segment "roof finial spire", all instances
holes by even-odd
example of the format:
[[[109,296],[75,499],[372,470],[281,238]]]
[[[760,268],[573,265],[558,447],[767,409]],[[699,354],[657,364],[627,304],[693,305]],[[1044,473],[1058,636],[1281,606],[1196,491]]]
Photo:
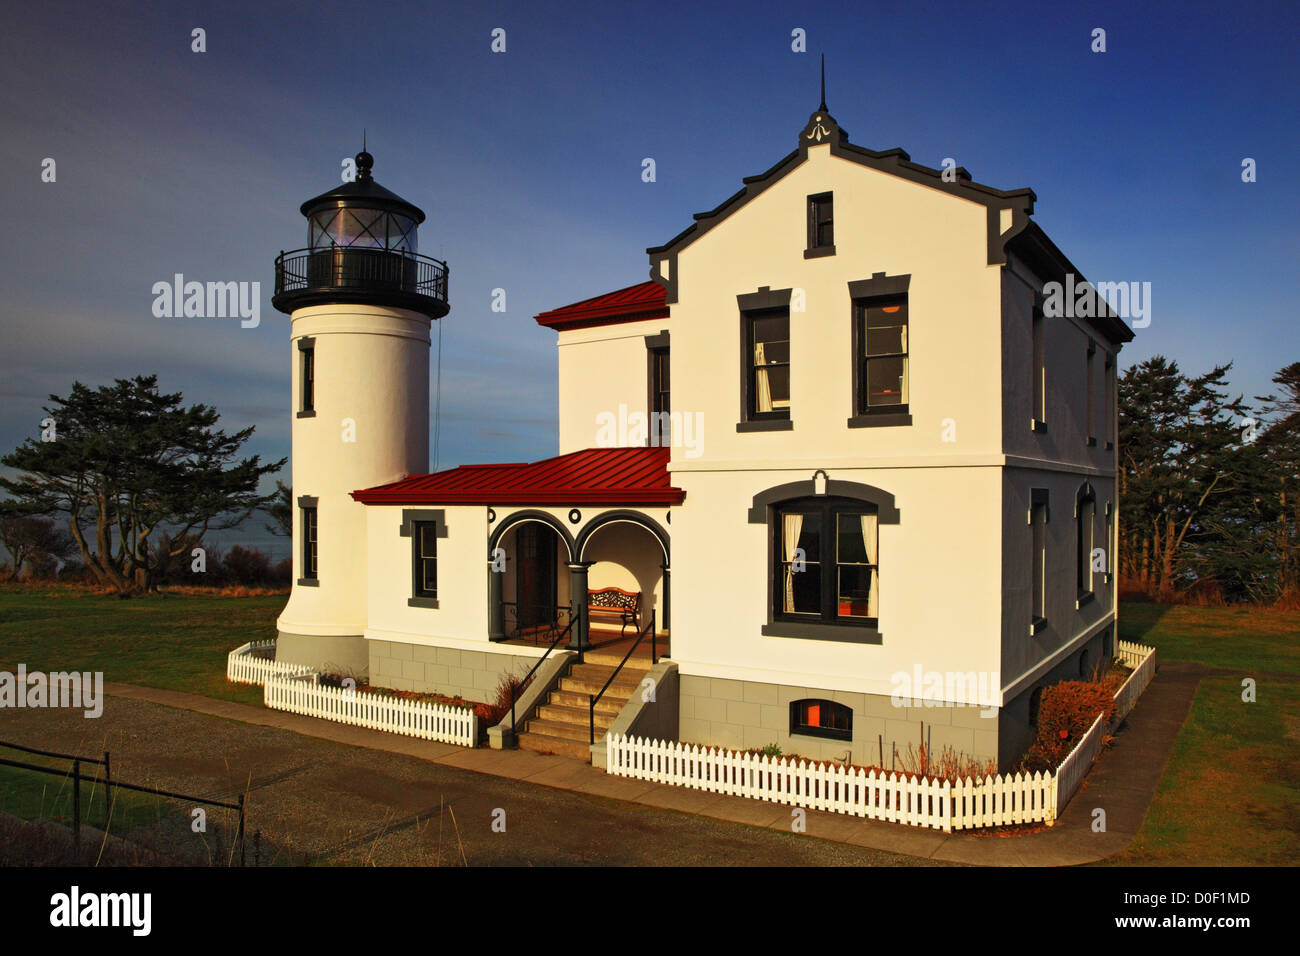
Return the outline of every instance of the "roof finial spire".
[[[821,97],[819,109],[823,112],[827,110],[825,99],[825,79],[824,56],[824,52],[821,55]]]
[[[366,151],[366,130],[363,126],[363,151]],[[824,94],[823,97],[824,100]]]
[[[367,151],[366,144],[366,131],[363,127],[363,150],[355,156],[356,169],[356,179],[364,182],[371,180],[372,176],[371,172],[374,162],[373,156]]]

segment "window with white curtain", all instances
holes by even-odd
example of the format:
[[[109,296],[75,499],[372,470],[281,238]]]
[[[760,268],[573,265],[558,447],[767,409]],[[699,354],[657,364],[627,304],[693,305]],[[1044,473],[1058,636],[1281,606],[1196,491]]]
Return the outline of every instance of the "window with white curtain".
[[[878,618],[879,583],[878,548],[878,515],[874,506],[855,500],[821,497],[788,502],[775,509],[774,544],[773,618],[844,624],[874,626]]]

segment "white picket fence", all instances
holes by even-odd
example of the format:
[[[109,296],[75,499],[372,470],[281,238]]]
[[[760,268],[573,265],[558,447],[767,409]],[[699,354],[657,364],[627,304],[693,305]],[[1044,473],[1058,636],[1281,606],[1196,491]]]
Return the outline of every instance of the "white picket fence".
[[[1055,797],[1060,809],[1064,809],[1078,788],[1098,753],[1105,727],[1100,713],[1085,734],[1067,756],[1057,769],[1056,778]]]
[[[256,655],[255,651],[275,647],[276,641],[272,640],[246,643],[228,654],[227,665],[227,679],[233,682],[240,683],[262,685],[270,677],[280,675],[284,676],[307,674],[312,672],[310,666],[277,661]]]
[[[319,685],[318,675],[310,666],[277,661],[256,655],[254,651],[274,648],[276,641],[248,642],[229,653],[227,663],[227,679],[233,682],[262,685],[264,692],[264,703],[269,708],[376,730],[471,747],[477,746],[478,736],[477,716],[472,709],[431,702],[409,700],[347,688],[335,688]]]
[[[1155,668],[1155,649],[1148,646],[1120,641],[1117,650],[1117,658],[1127,666],[1134,668],[1133,672],[1115,694],[1116,707],[1113,722],[1117,724],[1127,716],[1153,677]]]
[[[476,746],[478,737],[477,716],[472,709],[431,702],[401,699],[382,694],[319,685],[315,674],[295,676],[278,676],[268,679],[264,685],[264,703],[270,708],[365,728],[470,747]]]
[[[902,774],[754,755],[676,742],[606,734],[607,772],[613,775],[946,831],[1039,822],[1052,825],[1079,787],[1097,755],[1107,727],[1100,715],[1054,773],[989,775],[982,780],[941,781],[913,778]],[[1135,670],[1116,695],[1118,723],[1121,695],[1127,700],[1125,714],[1150,681],[1154,668],[1154,648],[1120,641],[1118,657]]]

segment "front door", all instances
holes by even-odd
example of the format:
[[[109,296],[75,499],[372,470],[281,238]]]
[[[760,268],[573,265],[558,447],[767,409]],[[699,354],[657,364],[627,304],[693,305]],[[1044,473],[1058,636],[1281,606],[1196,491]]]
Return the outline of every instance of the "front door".
[[[516,596],[520,630],[548,627],[555,623],[556,581],[556,552],[554,531],[540,523],[530,521],[519,528],[516,537],[517,552],[516,569]]]

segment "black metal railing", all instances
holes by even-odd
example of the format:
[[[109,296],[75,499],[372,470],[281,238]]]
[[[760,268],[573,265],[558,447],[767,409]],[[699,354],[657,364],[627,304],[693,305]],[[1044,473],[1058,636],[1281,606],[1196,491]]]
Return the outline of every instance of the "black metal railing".
[[[276,260],[275,294],[354,289],[384,292],[402,292],[426,296],[442,302],[447,302],[448,268],[445,262],[405,251],[359,246],[333,246],[328,248],[295,250],[280,253]]]
[[[544,654],[537,661],[522,681],[512,690],[510,711],[512,739],[517,742],[518,732],[516,721],[515,705],[520,695],[522,695],[532,681],[534,675],[556,646],[569,635],[574,623],[570,621],[555,637]],[[578,660],[581,664],[583,655],[580,648],[578,654]]]
[[[571,610],[568,606],[531,604],[515,602],[501,602],[503,639],[526,640],[539,645],[551,640],[558,630],[572,627]]]
[[[646,628],[639,632],[637,637],[622,660],[597,694],[589,696],[589,743],[594,745],[595,739],[594,715],[595,706],[614,681],[641,642],[648,632],[651,637],[652,665],[657,665],[656,611],[652,609],[649,622]]]
[[[109,753],[105,751],[102,759],[42,750],[0,741],[0,747],[71,762],[71,769],[60,769],[1,758],[0,765],[36,772],[71,778],[72,788],[74,849],[79,851],[81,844],[81,767],[83,763],[104,767],[103,779],[91,779],[91,784],[102,783],[105,788],[105,833],[108,829],[115,802],[115,790],[122,789],[178,800],[188,803],[200,803],[225,809],[237,811],[238,817],[236,838],[239,846],[240,865],[245,866],[245,798],[243,793],[238,794],[237,802],[233,803],[198,797],[112,779]]]

